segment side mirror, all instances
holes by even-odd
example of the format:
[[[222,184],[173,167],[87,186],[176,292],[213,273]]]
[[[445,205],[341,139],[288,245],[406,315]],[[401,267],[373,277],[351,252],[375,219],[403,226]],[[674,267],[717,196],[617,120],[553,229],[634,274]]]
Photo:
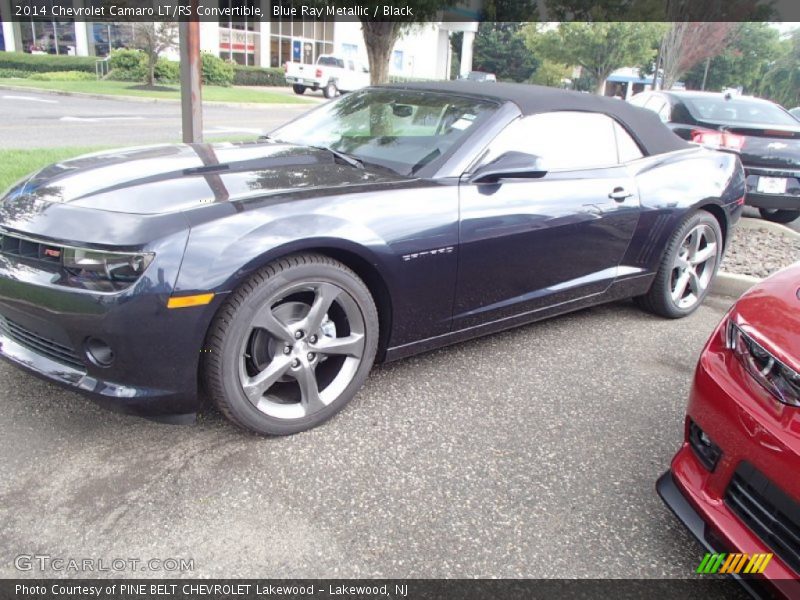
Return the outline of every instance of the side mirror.
[[[524,179],[541,178],[547,173],[547,169],[543,166],[541,158],[535,155],[513,151],[502,154],[492,161],[479,167],[469,176],[469,183],[484,184],[496,183],[502,179]]]

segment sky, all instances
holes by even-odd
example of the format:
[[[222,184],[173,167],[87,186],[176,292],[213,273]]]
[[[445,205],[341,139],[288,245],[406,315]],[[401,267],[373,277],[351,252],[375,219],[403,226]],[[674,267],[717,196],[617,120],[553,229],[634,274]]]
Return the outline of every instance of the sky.
[[[769,23],[774,27],[778,29],[782,33],[787,33],[799,27],[800,27],[800,23],[796,22],[786,22],[782,23]]]

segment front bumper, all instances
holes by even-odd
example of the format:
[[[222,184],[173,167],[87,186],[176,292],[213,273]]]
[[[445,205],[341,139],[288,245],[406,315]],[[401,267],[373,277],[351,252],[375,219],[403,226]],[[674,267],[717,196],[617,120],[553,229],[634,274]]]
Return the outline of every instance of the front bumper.
[[[136,415],[145,416],[176,423],[188,422],[192,420],[195,410],[193,401],[173,392],[143,387],[135,387],[103,380],[92,376],[85,370],[54,360],[19,343],[4,333],[0,333],[0,358],[34,375],[90,396],[94,401],[108,409]]]
[[[198,373],[205,333],[224,295],[218,295],[210,305],[168,310],[167,301],[172,293],[185,241],[185,235],[160,245],[154,261],[139,281],[130,288],[116,293],[102,293],[75,289],[52,283],[52,274],[38,269],[36,264],[0,253],[0,358],[36,375],[87,395],[105,407],[127,413],[173,421],[186,420],[199,410]],[[113,350],[113,361],[104,367],[89,355],[87,341],[100,339]]]
[[[758,597],[800,598],[800,585],[797,574],[779,557],[778,553],[743,522],[726,503],[725,497],[732,478],[742,463],[748,462],[797,499],[797,483],[793,477],[800,459],[793,441],[793,430],[797,409],[780,405],[746,373],[735,357],[724,349],[719,327],[702,355],[696,371],[687,414],[722,450],[721,458],[712,472],[703,465],[687,441],[672,460],[671,470],[660,479],[657,486],[659,494],[664,501],[707,550],[716,552],[773,553],[774,557],[763,575],[750,576],[742,582]]]
[[[703,547],[707,552],[714,553],[727,552],[731,550],[709,529],[700,513],[690,504],[677,485],[671,471],[666,471],[658,480],[656,484],[656,490],[661,499]],[[762,581],[737,574],[730,575],[739,582],[753,598],[766,599],[771,599],[775,597],[771,588]]]

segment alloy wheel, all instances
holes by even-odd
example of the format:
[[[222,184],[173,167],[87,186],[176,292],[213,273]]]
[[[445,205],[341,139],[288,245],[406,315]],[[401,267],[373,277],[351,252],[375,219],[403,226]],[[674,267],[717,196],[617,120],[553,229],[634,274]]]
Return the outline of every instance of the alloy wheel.
[[[273,295],[254,315],[242,344],[239,362],[239,380],[243,393],[258,410],[270,416],[282,419],[300,419],[322,410],[336,400],[354,378],[363,358],[365,350],[365,321],[356,301],[347,291],[333,283],[318,281],[290,285]]]
[[[671,297],[676,306],[682,309],[687,309],[698,303],[704,296],[716,269],[718,257],[718,241],[716,233],[709,225],[701,223],[689,231],[681,242],[672,268],[670,284]]]

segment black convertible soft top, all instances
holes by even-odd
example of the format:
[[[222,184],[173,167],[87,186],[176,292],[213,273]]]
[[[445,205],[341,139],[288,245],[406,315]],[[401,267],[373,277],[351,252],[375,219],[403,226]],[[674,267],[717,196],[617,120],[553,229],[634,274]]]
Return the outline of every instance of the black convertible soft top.
[[[689,148],[689,144],[680,138],[664,125],[654,112],[634,106],[620,99],[541,86],[511,83],[475,82],[463,80],[443,82],[394,84],[387,87],[395,89],[402,89],[460,94],[475,96],[514,103],[524,115],[556,111],[573,111],[603,113],[615,118],[637,141],[647,155],[659,154]]]

